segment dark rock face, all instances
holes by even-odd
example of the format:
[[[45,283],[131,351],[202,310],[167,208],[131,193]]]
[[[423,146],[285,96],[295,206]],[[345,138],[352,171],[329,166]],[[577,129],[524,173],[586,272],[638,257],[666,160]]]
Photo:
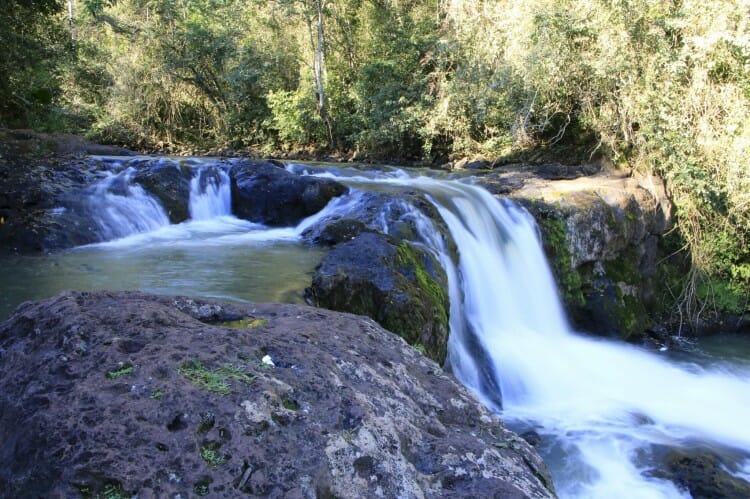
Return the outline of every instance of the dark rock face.
[[[137,293],[67,293],[45,301],[23,304],[0,328],[0,482],[7,497],[69,497],[117,492],[121,496],[237,497],[243,495],[270,497],[553,497],[550,476],[536,453],[435,364],[368,319],[318,309],[288,305],[227,305]]]
[[[728,473],[720,458],[711,452],[694,450],[696,451],[673,451],[666,456],[665,468],[658,475],[673,481],[680,487],[688,491],[693,498],[731,498],[740,499],[750,497],[750,483]]]
[[[189,211],[190,183],[193,173],[191,168],[182,164],[168,163],[158,162],[148,162],[138,169],[133,180],[158,199],[169,217],[171,223],[175,224],[186,221],[190,215]]]
[[[81,204],[84,187],[95,182],[103,170],[101,165],[81,160],[71,160],[59,162],[33,162],[29,164],[0,160],[0,248],[20,252],[34,252],[66,248],[97,241],[96,236],[91,229],[91,222],[76,209]]]
[[[316,271],[307,294],[308,299],[317,306],[369,316],[387,329],[397,334],[413,345],[421,345],[428,356],[440,363],[444,361],[447,349],[449,299],[447,295],[447,279],[442,268],[429,253],[416,246],[405,241],[399,242],[382,234],[368,232],[361,234],[352,240],[338,245],[326,256]]]
[[[653,326],[652,317],[657,313],[655,295],[659,241],[670,225],[670,207],[660,181],[650,178],[636,179],[604,173],[587,177],[581,169],[554,168],[552,164],[548,169],[538,167],[536,173],[542,177],[531,177],[525,172],[495,176],[488,180],[490,187],[497,190],[498,185],[508,187],[508,194],[526,207],[535,218],[541,230],[542,240],[569,315],[577,328],[625,339],[636,339]]]
[[[272,226],[295,226],[303,219],[320,211],[333,198],[346,192],[346,187],[332,180],[292,174],[274,162],[263,162],[243,161],[234,165],[231,170],[232,196],[232,211],[237,217]]]

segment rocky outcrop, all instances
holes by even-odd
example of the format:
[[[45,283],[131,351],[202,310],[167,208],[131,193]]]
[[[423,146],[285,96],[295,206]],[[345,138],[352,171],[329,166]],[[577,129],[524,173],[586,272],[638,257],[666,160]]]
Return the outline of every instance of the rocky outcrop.
[[[272,162],[261,162],[243,161],[234,165],[231,171],[232,193],[232,211],[237,217],[272,226],[294,226],[305,218],[318,212],[333,198],[346,192],[347,188],[333,180],[307,176],[296,175],[287,171],[279,164]]]
[[[137,171],[133,178],[133,180],[158,199],[173,224],[184,222],[190,217],[189,207],[190,191],[190,183],[194,172],[190,166],[184,163],[153,161],[145,161],[140,164],[131,162],[130,166],[135,167]]]
[[[536,453],[436,365],[367,318],[293,305],[227,305],[175,297],[161,297],[140,293],[67,293],[45,301],[23,304],[0,328],[0,479],[7,497],[69,497],[82,496],[197,497],[553,497],[549,474]]]
[[[446,356],[449,327],[448,319],[449,303],[447,292],[447,280],[444,270],[431,254],[417,246],[406,241],[398,241],[381,233],[365,232],[351,240],[338,245],[325,257],[313,276],[312,283],[306,294],[309,301],[317,306],[369,316],[387,329],[399,335],[409,343],[418,347],[432,359],[442,364]]]
[[[66,248],[96,241],[96,235],[92,232],[90,219],[72,208],[81,205],[84,186],[94,183],[103,170],[99,164],[77,159],[51,162],[32,160],[28,162],[0,160],[0,249],[21,252],[33,252]]]
[[[565,167],[560,164],[534,168],[524,167],[489,176],[481,180],[492,191],[507,195],[522,203],[534,216],[541,230],[542,240],[557,280],[560,293],[576,327],[591,331],[629,339],[635,338],[651,327],[654,307],[654,279],[660,238],[669,227],[671,214],[663,186],[657,178],[634,178],[607,172],[592,173],[592,167]]]
[[[694,449],[692,450],[675,450],[668,453],[665,459],[664,467],[654,474],[660,478],[664,478],[674,482],[682,489],[687,491],[694,498],[745,498],[750,497],[750,482],[733,475],[729,472],[733,467],[724,463],[720,457],[710,451]]]

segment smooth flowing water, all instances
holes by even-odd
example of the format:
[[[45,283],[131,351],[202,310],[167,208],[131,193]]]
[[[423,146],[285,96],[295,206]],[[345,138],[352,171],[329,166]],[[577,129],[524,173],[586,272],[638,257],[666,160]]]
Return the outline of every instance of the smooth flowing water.
[[[748,480],[750,473],[750,341],[734,340],[731,350],[733,358],[710,348],[668,356],[624,344],[577,334],[569,326],[540,243],[538,231],[530,214],[510,201],[499,202],[485,190],[465,183],[392,175],[345,177],[341,179],[357,186],[372,183],[416,187],[428,193],[449,228],[459,252],[457,267],[446,255],[433,228],[424,228],[423,242],[432,247],[446,267],[450,283],[451,317],[448,364],[455,375],[518,431],[533,430],[542,435],[541,453],[551,468],[560,497],[635,498],[665,498],[690,496],[665,479],[658,478],[659,456],[668,448],[706,446],[732,461],[731,475]]]
[[[499,201],[469,181],[443,180],[387,168],[369,171],[290,164],[289,171],[335,178],[352,187],[350,193],[332,201],[323,211],[295,227],[271,229],[232,217],[228,173],[211,166],[210,161],[197,161],[191,186],[190,221],[170,226],[159,204],[131,180],[133,172],[126,168],[101,180],[93,189],[99,203],[96,225],[113,240],[56,254],[33,257],[2,257],[0,318],[21,301],[46,297],[64,289],[132,289],[236,300],[302,302],[302,291],[325,251],[301,243],[301,232],[323,220],[343,216],[358,206],[364,191],[418,190],[426,193],[445,221],[458,250],[458,261],[451,259],[442,236],[427,216],[405,202],[382,207],[374,222],[380,230],[389,231],[388,217],[395,213],[418,230],[420,244],[434,252],[444,266],[449,280],[451,327],[447,367],[516,431],[535,430],[543,439],[538,448],[551,469],[561,497],[642,498],[683,497],[685,493],[653,472],[664,449],[701,445],[729,457],[732,475],[750,482],[750,339],[722,337],[708,340],[680,352],[655,353],[620,343],[593,338],[572,332],[564,313],[532,219],[523,209],[508,201]]]
[[[208,161],[193,161],[195,170],[191,185],[189,209],[191,220],[171,226],[165,212],[156,199],[132,182],[134,170],[129,167],[108,175],[90,189],[88,201],[97,230],[109,241],[53,254],[30,256],[0,255],[0,319],[4,319],[23,301],[46,298],[66,289],[87,290],[138,290],[171,295],[177,294],[238,301],[272,301],[304,303],[303,290],[309,285],[312,272],[325,253],[324,249],[313,247],[301,241],[300,233],[326,211],[303,222],[298,227],[270,228],[232,217],[229,181],[226,171],[216,168]],[[106,159],[111,163],[128,160]]]

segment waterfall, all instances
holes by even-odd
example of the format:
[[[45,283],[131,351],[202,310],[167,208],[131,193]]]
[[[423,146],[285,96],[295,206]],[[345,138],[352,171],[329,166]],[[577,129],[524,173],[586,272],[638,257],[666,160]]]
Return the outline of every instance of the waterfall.
[[[153,230],[170,224],[168,216],[157,200],[146,192],[141,186],[132,183],[132,178],[135,172],[135,168],[129,167],[118,173],[112,173],[90,189],[86,197],[86,210],[99,229],[100,236],[105,240],[110,240]]]
[[[736,468],[728,471],[738,477],[747,477],[750,443],[750,369],[722,366],[710,369],[675,363],[661,355],[619,342],[581,335],[570,328],[543,250],[535,221],[525,209],[508,200],[498,200],[482,188],[465,183],[421,177],[409,178],[391,173],[341,176],[329,172],[314,173],[354,185],[396,186],[425,191],[445,222],[457,247],[457,263],[450,258],[434,225],[413,220],[421,235],[419,243],[430,248],[443,264],[448,277],[450,301],[450,333],[446,366],[488,406],[500,412],[509,425],[519,430],[533,429],[543,437],[538,449],[548,463],[560,497],[631,498],[663,498],[684,497],[688,494],[657,474],[664,449],[701,445],[733,458]]]
[[[678,446],[704,441],[748,454],[750,443],[750,372],[733,372],[681,367],[653,354],[622,343],[581,336],[570,330],[531,215],[510,201],[499,202],[483,189],[459,183],[416,180],[430,195],[449,228],[459,252],[458,270],[448,272],[449,280],[461,279],[459,283],[451,283],[451,331],[448,362],[455,376],[491,406],[497,406],[496,382],[502,394],[502,412],[505,419],[530,425],[549,440],[550,454],[563,452],[567,457],[550,464],[561,497],[680,497],[684,494],[669,482],[648,475],[654,461],[649,459],[655,445]]]
[[[231,192],[229,174],[223,169],[212,167],[200,167],[191,181],[189,212],[192,220],[207,220],[218,216],[231,216]]]

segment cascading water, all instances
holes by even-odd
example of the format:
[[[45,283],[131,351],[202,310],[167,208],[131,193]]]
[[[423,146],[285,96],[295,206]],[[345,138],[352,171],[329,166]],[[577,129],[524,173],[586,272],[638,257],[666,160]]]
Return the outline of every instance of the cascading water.
[[[531,216],[511,202],[498,202],[486,191],[469,185],[419,181],[432,196],[457,245],[459,254],[458,272],[448,274],[461,276],[460,286],[452,286],[451,301],[462,303],[463,311],[452,329],[449,344],[449,363],[456,376],[492,406],[498,396],[479,374],[490,370],[501,387],[504,419],[530,425],[551,440],[550,453],[563,452],[568,457],[551,466],[561,497],[680,497],[685,494],[668,481],[650,477],[648,468],[654,465],[649,456],[655,446],[679,446],[701,441],[739,450],[748,455],[750,444],[750,370],[732,374],[719,370],[683,369],[654,355],[626,345],[579,336],[570,331]],[[486,354],[486,361],[476,355],[476,342]]]
[[[131,182],[135,169],[130,167],[116,174],[109,174],[104,180],[93,186],[87,197],[87,210],[94,223],[98,226],[101,237],[105,240],[120,238],[133,234],[151,231],[169,224],[168,216],[157,200],[146,192],[142,187]]]
[[[731,474],[746,477],[750,445],[750,369],[704,369],[694,365],[685,368],[661,356],[624,344],[578,335],[569,326],[540,243],[537,227],[529,213],[510,201],[499,202],[485,190],[464,183],[424,178],[407,179],[400,175],[352,175],[336,178],[354,185],[381,184],[416,187],[428,194],[447,225],[458,249],[458,266],[454,266],[433,226],[421,224],[422,242],[433,249],[447,270],[451,303],[451,329],[447,364],[454,374],[489,406],[501,411],[505,420],[518,429],[535,429],[545,440],[539,448],[549,464],[561,497],[634,498],[686,497],[687,493],[653,473],[659,465],[657,454],[671,447],[691,446],[700,443],[741,456]]]
[[[189,210],[191,219],[196,220],[205,220],[222,216],[231,216],[231,192],[229,176],[225,170],[213,167],[201,167],[191,180],[191,184]]]

